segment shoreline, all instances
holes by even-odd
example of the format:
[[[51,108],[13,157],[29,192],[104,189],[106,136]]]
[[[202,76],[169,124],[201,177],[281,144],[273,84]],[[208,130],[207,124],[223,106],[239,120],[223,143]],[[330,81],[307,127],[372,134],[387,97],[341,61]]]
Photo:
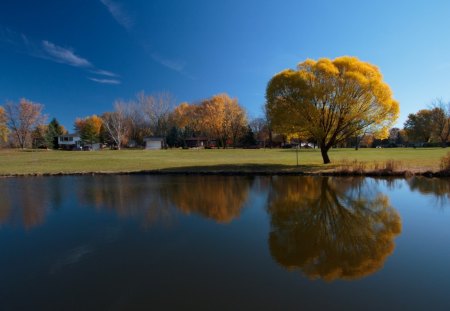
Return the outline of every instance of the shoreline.
[[[125,171],[101,171],[79,172],[57,172],[35,173],[22,173],[0,174],[0,178],[27,177],[43,177],[66,176],[90,176],[137,175],[152,175],[156,176],[167,175],[188,175],[211,176],[319,176],[342,177],[386,177],[407,178],[421,176],[419,177],[438,178],[446,178],[450,177],[450,172],[444,171],[421,171],[417,172],[407,171],[386,171],[386,170],[362,172],[356,171],[318,171],[314,172],[308,171],[263,170],[253,170],[249,171],[243,170],[194,170],[172,169],[157,169],[153,170]]]

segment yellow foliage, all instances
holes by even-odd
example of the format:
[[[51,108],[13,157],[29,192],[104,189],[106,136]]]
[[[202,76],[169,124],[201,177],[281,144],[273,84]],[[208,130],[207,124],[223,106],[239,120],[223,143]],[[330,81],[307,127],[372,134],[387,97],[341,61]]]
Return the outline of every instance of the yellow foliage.
[[[193,104],[183,103],[176,107],[171,115],[172,122],[180,128],[188,127],[195,132],[198,132],[212,139],[222,139],[224,144],[228,139],[232,139],[234,143],[247,124],[247,118],[244,110],[239,104],[237,98],[231,98],[226,93],[216,95],[202,101],[198,104]]]
[[[325,163],[329,163],[327,152],[333,146],[364,131],[384,133],[392,126],[399,114],[399,103],[392,98],[392,91],[384,81],[379,69],[374,65],[361,61],[355,57],[344,56],[332,60],[323,58],[316,61],[309,59],[299,64],[296,71],[289,69],[276,74],[269,82],[266,93],[268,114],[275,130],[285,133],[306,132],[318,141]]]

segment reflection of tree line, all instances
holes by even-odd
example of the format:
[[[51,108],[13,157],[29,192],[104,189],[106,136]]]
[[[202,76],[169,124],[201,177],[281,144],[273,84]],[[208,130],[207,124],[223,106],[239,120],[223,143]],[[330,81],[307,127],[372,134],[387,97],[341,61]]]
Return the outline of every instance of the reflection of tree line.
[[[92,177],[0,179],[0,224],[7,224],[31,228],[43,223],[50,208],[57,208],[69,200],[100,209],[110,209],[122,217],[134,216],[148,225],[172,220],[176,209],[186,214],[195,214],[220,223],[227,223],[239,216],[252,188],[258,192],[269,192],[267,209],[271,219],[271,229],[268,240],[271,253],[277,263],[290,270],[300,270],[309,277],[328,280],[341,279],[352,279],[368,275],[380,269],[394,248],[394,239],[401,231],[400,216],[390,204],[388,198],[377,191],[377,183],[368,184],[366,179],[358,178],[284,177],[263,177],[256,179],[248,177],[195,176],[97,176]],[[446,179],[412,179],[407,181],[411,189],[440,196],[450,196],[450,186]]]
[[[49,210],[50,202],[58,202],[62,199],[60,189],[54,179],[37,178],[20,179],[4,179],[0,180],[0,224],[9,224],[7,225],[22,227],[26,229],[30,229],[43,223]],[[49,188],[53,188],[55,191],[49,191]]]
[[[55,208],[68,201],[77,202],[84,206],[92,206],[99,209],[110,209],[122,217],[131,216],[139,217],[147,225],[158,222],[165,221],[170,222],[174,214],[173,206],[186,214],[197,214],[220,223],[228,223],[239,215],[246,200],[254,178],[242,177],[198,176],[96,176],[94,177],[45,178],[5,179],[1,181],[0,194],[0,224],[6,223],[31,228],[43,223],[47,213],[51,207]]]
[[[172,212],[160,195],[164,188],[164,184],[153,178],[126,176],[97,176],[95,177],[81,179],[77,186],[77,197],[82,206],[93,207],[97,209],[105,209],[114,211],[120,217],[127,217],[131,216],[138,217],[147,226],[159,221],[164,222],[171,222]]]
[[[450,180],[447,178],[433,178],[417,177],[415,178],[408,179],[408,183],[411,191],[418,191],[422,194],[428,195],[432,195],[438,199],[445,200],[450,200]]]
[[[135,215],[144,216],[144,220],[148,223],[170,218],[173,213],[172,206],[187,214],[197,214],[220,223],[226,223],[237,217],[247,199],[252,180],[251,178],[244,178],[213,176],[167,176],[155,178],[150,176],[146,177],[124,176],[106,176],[86,180],[87,184],[79,188],[79,199],[82,203],[101,208],[106,208],[114,210],[121,216],[131,216]]]

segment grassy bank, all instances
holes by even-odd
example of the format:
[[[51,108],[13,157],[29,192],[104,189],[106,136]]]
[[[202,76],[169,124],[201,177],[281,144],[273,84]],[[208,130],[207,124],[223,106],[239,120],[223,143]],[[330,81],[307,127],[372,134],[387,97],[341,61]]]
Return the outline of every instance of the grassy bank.
[[[214,150],[159,150],[155,151],[133,150],[82,152],[31,150],[0,150],[0,175],[56,174],[60,173],[123,172],[131,172],[155,170],[170,171],[205,172],[217,171],[234,172],[302,172],[309,173],[339,171],[354,166],[368,170],[381,168],[385,163],[393,160],[395,164],[395,170],[405,170],[414,172],[435,171],[439,169],[440,161],[450,149],[434,148],[412,149],[395,148],[391,149],[336,149],[330,151],[332,165],[323,165],[319,150],[300,150],[298,154],[299,166],[296,166],[296,151],[291,149],[273,149],[245,150],[240,149]]]

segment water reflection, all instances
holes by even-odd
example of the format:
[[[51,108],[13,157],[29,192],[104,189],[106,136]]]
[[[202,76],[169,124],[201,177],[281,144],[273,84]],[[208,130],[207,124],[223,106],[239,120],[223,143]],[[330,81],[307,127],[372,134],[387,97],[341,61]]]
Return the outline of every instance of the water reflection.
[[[99,208],[106,208],[115,210],[120,216],[134,216],[139,215],[144,216],[144,221],[148,224],[163,220],[170,221],[174,212],[170,207],[174,207],[186,214],[194,213],[221,223],[227,223],[239,216],[241,210],[247,199],[252,180],[251,178],[244,178],[213,176],[206,177],[202,176],[178,176],[154,178],[148,177],[137,178],[133,176],[107,176],[84,181],[79,189],[79,200],[85,204],[93,205]]]
[[[5,179],[1,181],[0,194],[0,224],[18,225],[28,229],[43,223],[50,207],[57,208],[63,204],[70,202],[81,207],[93,207],[100,210],[111,210],[121,217],[137,217],[146,227],[159,222],[170,226],[176,213],[175,209],[185,214],[196,214],[220,223],[228,223],[239,216],[248,196],[253,181],[252,177],[192,176],[96,176],[94,177],[39,178]]]
[[[237,218],[248,199],[251,188],[259,196],[268,197],[267,208],[270,217],[271,229],[269,235],[269,246],[272,256],[279,265],[291,270],[300,270],[310,278],[322,278],[326,280],[357,278],[371,274],[382,267],[386,258],[394,249],[394,239],[401,231],[400,217],[386,197],[377,191],[378,182],[361,178],[282,177],[264,178],[242,177],[208,176],[98,176],[92,177],[12,179],[2,181],[0,207],[0,222],[23,227],[28,229],[43,223],[50,210],[71,202],[78,206],[112,211],[121,217],[133,217],[146,227],[155,224],[171,225],[178,214],[195,214],[219,223],[228,223]],[[432,183],[418,179],[409,180],[410,189],[448,195],[449,185],[436,180]]]
[[[399,215],[391,205],[387,197],[375,191],[367,185],[365,179],[359,178],[345,178],[290,177],[286,178],[274,178],[272,185],[272,190],[269,196],[268,210],[271,217],[271,230],[269,236],[269,245],[272,256],[281,265],[290,270],[300,270],[307,276],[314,279],[321,278],[330,281],[337,279],[355,279],[371,274],[382,267],[387,256],[391,254],[394,248],[394,238],[401,232],[401,221]]]
[[[174,220],[174,212],[172,207],[161,196],[167,186],[167,182],[147,176],[126,176],[101,176],[85,178],[80,178],[76,188],[78,201],[81,206],[93,207],[99,210],[109,210],[113,211],[120,217],[134,217],[138,219],[143,226],[150,226],[156,223],[167,225],[171,225]]]
[[[2,179],[0,186],[0,225],[5,224],[15,227],[21,227],[28,229],[38,226],[44,223],[47,214],[53,205],[57,203],[62,194],[61,189],[50,180],[42,179],[31,179],[26,182],[22,179]],[[49,189],[54,189],[54,191],[49,191]]]
[[[443,178],[434,178],[417,177],[406,180],[412,192],[413,191],[418,191],[422,194],[429,195],[433,196],[437,201],[441,208],[442,207],[447,206],[450,199],[450,180]]]
[[[162,197],[169,202],[173,203],[178,209],[187,214],[194,213],[213,220],[220,223],[228,223],[240,215],[241,210],[247,200],[250,188],[254,179],[250,177],[230,177],[211,176],[206,178],[201,176],[179,176],[176,180],[176,182],[170,182],[162,193]]]

